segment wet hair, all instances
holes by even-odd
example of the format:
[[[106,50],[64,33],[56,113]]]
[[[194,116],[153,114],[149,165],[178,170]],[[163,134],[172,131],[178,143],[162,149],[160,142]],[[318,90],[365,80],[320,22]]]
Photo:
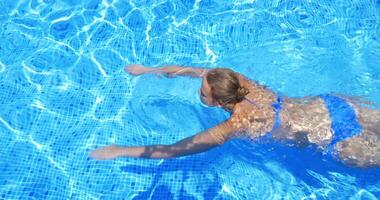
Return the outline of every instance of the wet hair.
[[[209,71],[206,75],[206,79],[210,87],[211,91],[212,98],[223,106],[230,104],[234,105],[242,101],[247,94],[250,92],[245,88],[240,85],[239,80],[236,74],[232,70],[225,68],[214,68]]]

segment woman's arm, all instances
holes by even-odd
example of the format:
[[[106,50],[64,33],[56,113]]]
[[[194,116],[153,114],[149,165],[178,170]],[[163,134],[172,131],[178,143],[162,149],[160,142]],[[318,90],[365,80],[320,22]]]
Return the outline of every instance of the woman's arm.
[[[189,67],[175,66],[175,65],[159,67],[152,68],[150,67],[145,67],[141,65],[130,65],[125,67],[125,71],[126,71],[131,74],[135,75],[148,74],[160,74],[164,75],[168,77],[183,76],[188,76],[198,78],[202,77],[202,76],[207,69],[205,68]]]
[[[146,146],[126,147],[118,146],[114,145],[105,147],[95,150],[90,153],[90,157],[98,160],[113,159],[119,157],[129,157],[150,158],[155,159],[170,158],[184,156],[203,152],[222,144],[228,140],[228,135],[235,131],[230,120],[228,120],[214,127],[193,136],[184,139],[174,144],[170,145],[156,145]]]

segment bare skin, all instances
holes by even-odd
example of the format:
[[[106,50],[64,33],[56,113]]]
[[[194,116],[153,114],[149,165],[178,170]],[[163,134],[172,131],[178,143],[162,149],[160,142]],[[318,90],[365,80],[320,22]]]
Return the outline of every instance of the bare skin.
[[[357,166],[361,167],[380,166],[380,144],[379,146],[380,138],[380,111],[378,110],[369,109],[361,106],[355,102],[349,101],[353,106],[356,113],[359,121],[363,128],[363,131],[358,135],[343,141],[337,143],[336,148],[340,159],[349,165]]]
[[[205,77],[208,69],[190,67],[170,66],[155,68],[149,68],[138,65],[130,65],[125,68],[125,71],[133,75],[152,74],[164,75],[168,77],[183,76],[188,76],[202,79],[202,85],[199,91],[201,101],[208,106],[216,106],[225,109],[231,113],[231,117],[225,121],[218,125],[209,129],[170,145],[157,145],[145,146],[125,147],[114,145],[108,146],[95,150],[90,153],[90,157],[98,160],[113,159],[119,157],[132,157],[153,158],[157,159],[178,157],[203,152],[222,144],[228,140],[235,137],[243,137],[254,139],[264,136],[267,132],[271,131],[275,120],[275,114],[272,105],[277,99],[277,95],[272,91],[248,79],[235,71],[241,86],[247,88],[250,92],[246,97],[256,102],[255,105],[245,100],[234,105],[224,105],[218,102],[211,97],[211,90]],[[331,142],[333,135],[331,131],[331,122],[328,111],[322,99],[317,97],[299,98],[285,98],[280,113],[281,126],[272,131],[274,139],[279,140],[293,141],[298,146],[303,146],[312,143],[323,149]],[[338,158],[348,165],[361,167],[380,166],[380,148],[378,144],[380,140],[380,111],[361,107],[353,101],[347,100],[354,108],[360,122],[363,127],[363,131],[358,135],[337,143],[335,147]]]

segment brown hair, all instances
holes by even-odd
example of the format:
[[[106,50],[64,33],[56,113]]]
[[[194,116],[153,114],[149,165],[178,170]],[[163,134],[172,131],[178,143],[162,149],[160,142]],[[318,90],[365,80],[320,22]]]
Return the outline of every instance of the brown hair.
[[[209,71],[206,76],[206,79],[209,85],[210,85],[212,98],[225,107],[228,104],[236,105],[234,104],[241,102],[244,98],[249,92],[248,90],[240,85],[239,80],[236,74],[232,70],[225,68],[214,68]]]

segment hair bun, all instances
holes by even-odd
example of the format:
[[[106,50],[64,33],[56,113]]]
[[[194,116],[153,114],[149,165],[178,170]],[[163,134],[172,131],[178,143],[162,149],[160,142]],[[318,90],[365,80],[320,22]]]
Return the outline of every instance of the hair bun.
[[[244,98],[249,92],[249,90],[243,87],[239,87],[237,91],[236,98],[237,98],[237,102],[241,102]]]

